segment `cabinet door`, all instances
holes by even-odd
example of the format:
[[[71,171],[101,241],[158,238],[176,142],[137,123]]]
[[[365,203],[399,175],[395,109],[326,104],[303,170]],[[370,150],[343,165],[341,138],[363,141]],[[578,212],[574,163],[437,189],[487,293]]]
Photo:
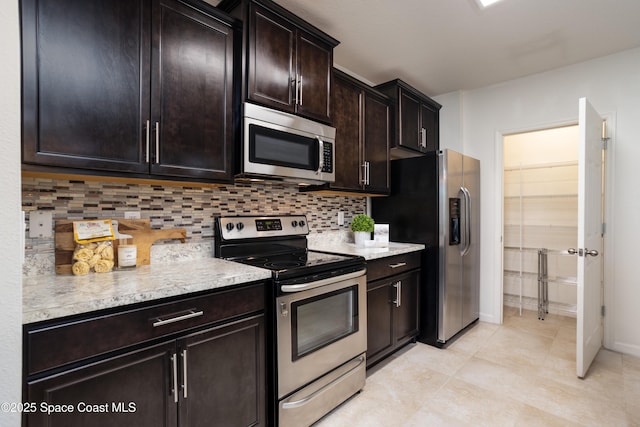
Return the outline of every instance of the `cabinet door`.
[[[152,427],[175,426],[177,420],[176,405],[173,400],[172,387],[173,376],[171,358],[175,351],[175,340],[163,344],[108,359],[27,383],[27,402],[37,402],[37,411],[25,415],[25,425],[29,427],[80,427],[147,426]],[[73,411],[63,413],[60,406],[53,408],[50,416],[46,411],[47,405],[71,405],[64,407]]]
[[[268,106],[295,113],[295,96],[294,92],[296,72],[295,57],[295,50],[296,34],[295,29],[274,14],[252,3],[250,7],[249,16],[250,26],[249,30],[248,57],[247,98]]]
[[[420,271],[414,271],[394,277],[394,283],[400,283],[400,302],[399,306],[395,307],[394,320],[394,325],[395,333],[394,338],[396,347],[402,345],[416,337],[418,333],[418,300]]]
[[[361,110],[362,90],[354,84],[338,76],[334,76],[332,97],[334,125],[336,129],[335,158],[335,182],[331,184],[332,188],[351,190],[362,190],[362,168],[360,151],[361,143]]]
[[[419,144],[421,140],[420,130],[421,128],[421,104],[420,99],[403,90],[400,90],[399,108],[400,108],[399,117],[399,132],[398,144],[404,147],[420,151]]]
[[[383,280],[370,283],[368,283],[367,288],[367,367],[376,362],[393,349],[394,345],[393,328],[393,306],[391,303],[391,288],[387,280]]]
[[[373,192],[389,192],[389,140],[390,136],[389,113],[389,107],[386,102],[371,95],[365,95],[365,107],[363,156],[365,161],[368,162],[368,183],[364,188]]]
[[[178,344],[181,361],[181,382],[182,386],[179,407],[180,425],[193,427],[224,426],[253,426],[265,424],[265,383],[264,316],[261,315],[224,326],[206,330],[180,340]]]
[[[146,121],[149,116],[150,9],[147,2],[132,0],[25,0],[21,2],[23,77],[23,162],[42,165],[133,172],[148,172],[145,156],[146,144]]]
[[[230,27],[175,0],[161,0],[154,4],[153,70],[152,111],[153,139],[151,174],[229,180],[232,173],[232,95],[233,33]]]
[[[421,106],[421,119],[422,127],[426,133],[426,146],[423,150],[427,152],[439,150],[439,109],[424,103]]]
[[[298,30],[296,50],[298,73],[298,83],[297,112],[302,115],[325,122],[331,122],[330,108],[332,56],[332,49],[318,40]]]

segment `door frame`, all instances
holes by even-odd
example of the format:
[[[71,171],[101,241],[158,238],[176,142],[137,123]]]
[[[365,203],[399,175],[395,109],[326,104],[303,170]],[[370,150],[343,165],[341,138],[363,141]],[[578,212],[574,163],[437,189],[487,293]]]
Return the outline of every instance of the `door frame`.
[[[498,308],[495,313],[501,325],[504,321],[504,276],[503,272],[504,264],[504,157],[503,149],[504,137],[512,134],[525,133],[569,126],[578,125],[578,100],[576,97],[576,115],[570,119],[535,124],[514,128],[507,128],[496,130],[494,139],[495,153],[494,163],[500,167],[500,172],[496,171],[494,193],[500,196],[495,199],[495,210],[498,214],[498,219],[494,237],[495,244],[494,249],[499,256],[495,265],[494,277],[498,277],[499,291],[494,296],[494,304]],[[603,119],[607,121],[608,148],[606,152],[604,168],[605,192],[603,203],[604,207],[603,221],[606,225],[603,241],[603,269],[604,273],[603,294],[603,304],[607,307],[611,307],[615,290],[615,285],[613,263],[606,261],[614,258],[613,231],[614,224],[610,220],[613,216],[612,206],[614,205],[614,180],[615,160],[613,147],[616,137],[616,112],[611,112],[601,113]],[[603,321],[604,334],[603,347],[608,348],[613,348],[613,322],[609,321],[609,316],[605,315]]]

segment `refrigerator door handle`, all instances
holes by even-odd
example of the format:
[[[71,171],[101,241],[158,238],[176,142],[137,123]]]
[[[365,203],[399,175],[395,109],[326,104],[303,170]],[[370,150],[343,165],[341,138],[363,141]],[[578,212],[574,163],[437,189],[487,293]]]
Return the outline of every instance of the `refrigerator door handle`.
[[[461,255],[464,256],[468,254],[470,250],[471,242],[471,226],[470,222],[471,216],[471,199],[469,191],[466,187],[461,187],[461,190],[464,196],[465,201],[464,214],[464,232],[463,230],[464,238],[464,246]]]

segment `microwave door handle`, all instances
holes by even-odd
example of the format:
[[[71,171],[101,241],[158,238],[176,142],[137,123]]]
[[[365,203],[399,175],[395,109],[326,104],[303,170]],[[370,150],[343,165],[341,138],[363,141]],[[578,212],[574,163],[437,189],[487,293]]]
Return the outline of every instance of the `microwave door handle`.
[[[323,143],[322,139],[318,136],[316,136],[317,141],[318,139],[319,155],[319,160],[317,173],[319,174],[321,173],[323,168],[324,168],[324,160]]]

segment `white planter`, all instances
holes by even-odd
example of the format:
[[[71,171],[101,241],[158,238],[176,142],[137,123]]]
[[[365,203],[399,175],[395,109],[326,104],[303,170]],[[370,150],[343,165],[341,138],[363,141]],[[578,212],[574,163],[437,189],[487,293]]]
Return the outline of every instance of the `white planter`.
[[[369,241],[371,238],[371,234],[370,232],[360,231],[356,231],[358,232],[354,232],[354,236],[355,246],[358,247],[365,247],[365,241]]]

